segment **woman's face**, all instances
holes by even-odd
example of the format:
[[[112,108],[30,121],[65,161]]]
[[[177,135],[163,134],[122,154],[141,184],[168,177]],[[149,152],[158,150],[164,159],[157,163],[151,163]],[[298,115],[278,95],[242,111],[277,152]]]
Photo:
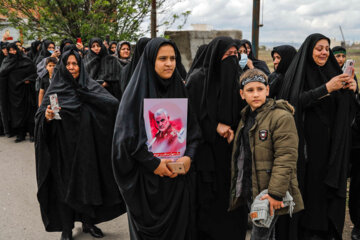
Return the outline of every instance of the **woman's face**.
[[[281,56],[277,53],[275,52],[273,55],[273,59],[274,69],[276,70],[281,60]]]
[[[9,54],[11,54],[15,55],[17,51],[15,50],[17,49],[11,48],[9,50]]]
[[[121,47],[119,51],[120,58],[126,58],[126,59],[130,57],[130,46],[128,44],[125,44],[121,45]]]
[[[3,48],[2,51],[5,56],[9,55],[8,54],[8,52],[6,48]]]
[[[320,39],[316,44],[313,50],[313,52],[312,56],[315,63],[319,66],[324,66],[326,63],[329,57],[329,42],[325,39]]]
[[[163,79],[167,79],[171,78],[176,67],[176,59],[175,52],[174,48],[170,45],[166,45],[161,47],[160,47],[158,52],[157,55],[155,63],[155,70],[159,77]]]
[[[91,47],[91,49],[95,54],[99,54],[101,50],[100,44],[98,42],[94,42]]]
[[[55,45],[51,43],[50,45],[49,43],[47,50],[50,51],[55,51]]]
[[[66,67],[69,72],[70,72],[74,79],[75,79],[79,76],[80,70],[80,68],[77,61],[76,57],[74,55],[70,55],[67,60],[67,64]]]
[[[242,45],[239,49],[239,51],[238,51],[240,55],[243,54],[247,54],[247,49],[243,46]]]
[[[223,60],[230,56],[238,56],[237,53],[238,55],[238,51],[236,47],[234,46],[231,47],[226,51],[221,60]]]
[[[247,51],[247,55],[249,55],[251,51],[251,48],[249,44],[245,43]]]
[[[346,55],[343,53],[337,53],[339,54],[335,54],[335,57],[340,67],[344,67],[343,66],[346,60]]]
[[[116,44],[112,44],[110,47],[110,50],[115,53],[116,51]]]

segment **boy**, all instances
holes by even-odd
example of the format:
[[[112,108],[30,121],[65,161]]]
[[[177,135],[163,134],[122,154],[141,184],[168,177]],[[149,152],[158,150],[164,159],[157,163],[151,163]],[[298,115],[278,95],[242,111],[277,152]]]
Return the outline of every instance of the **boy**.
[[[40,107],[41,104],[44,96],[51,82],[52,76],[53,76],[54,68],[57,63],[57,59],[53,57],[48,57],[46,60],[46,68],[48,72],[44,77],[40,79],[40,89],[38,99],[38,106]]]
[[[261,197],[261,201],[267,199],[269,203],[269,215],[274,217],[269,228],[253,226],[251,239],[270,239],[273,233],[275,223],[279,215],[283,215],[289,213],[289,208],[284,208],[283,199],[288,191],[292,197],[295,204],[293,214],[303,209],[303,203],[297,180],[296,171],[296,164],[298,156],[298,137],[295,122],[293,117],[294,109],[289,103],[283,100],[276,101],[267,97],[269,94],[269,87],[267,77],[263,72],[257,69],[251,69],[242,74],[240,81],[240,96],[249,104],[242,111],[242,117],[235,135],[235,141],[233,146],[231,187],[230,196],[230,204],[229,211],[245,205],[250,206],[254,200],[262,191],[267,189],[268,193]]]

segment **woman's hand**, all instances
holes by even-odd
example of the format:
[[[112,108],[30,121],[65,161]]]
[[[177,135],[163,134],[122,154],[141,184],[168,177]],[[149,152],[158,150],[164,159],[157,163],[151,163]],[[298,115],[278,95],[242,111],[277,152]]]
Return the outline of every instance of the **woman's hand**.
[[[76,42],[76,46],[79,50],[83,50],[83,44],[78,42],[77,44]]]
[[[346,75],[348,74],[343,73],[343,74],[333,77],[330,81],[326,83],[326,87],[328,91],[328,93],[342,89],[346,83],[346,82],[350,81],[350,76]]]
[[[45,117],[47,121],[50,121],[54,119],[55,115],[54,111],[52,110],[50,105],[48,105],[46,110],[45,113]],[[59,111],[61,108],[62,107],[59,107]]]
[[[267,194],[263,196],[260,200],[268,199],[269,203],[269,205],[270,215],[273,216],[275,210],[277,210],[281,208],[285,207],[282,201],[278,201],[271,197],[271,196]]]
[[[185,174],[188,172],[191,166],[191,161],[190,157],[186,156],[184,156],[180,158],[175,162],[180,162],[184,163],[185,170]]]
[[[355,92],[356,92],[357,88],[357,85],[355,80],[354,79],[350,79],[350,80],[346,82],[345,86],[342,88],[346,89],[351,90]]]
[[[249,69],[254,69],[253,61],[249,58],[248,57],[247,64],[247,65]]]
[[[229,144],[233,141],[234,137],[234,131],[230,128],[228,132],[227,141]]]
[[[229,129],[231,129],[230,126],[226,125],[227,124],[218,123],[217,129],[216,130],[219,135],[225,138],[227,137]]]
[[[154,174],[155,174],[161,177],[168,176],[168,177],[172,177],[172,175],[174,175],[171,171],[167,166],[167,163],[169,163],[173,161],[169,159],[161,159],[161,161],[158,167],[154,170]]]
[[[104,87],[104,88],[108,86],[108,83],[104,81],[104,84],[103,82],[102,87]]]

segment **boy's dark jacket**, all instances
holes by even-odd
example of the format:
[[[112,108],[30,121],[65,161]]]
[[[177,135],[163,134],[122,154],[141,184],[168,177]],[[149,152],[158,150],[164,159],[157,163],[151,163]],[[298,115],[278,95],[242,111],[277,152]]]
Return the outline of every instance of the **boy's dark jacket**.
[[[263,189],[269,189],[269,194],[283,198],[288,190],[294,199],[295,204],[294,213],[298,212],[304,208],[302,197],[298,185],[296,171],[296,167],[298,155],[298,137],[295,122],[293,117],[294,109],[287,101],[269,99],[261,108],[257,109],[257,114],[254,126],[249,130],[249,141],[252,154],[252,188],[253,200]],[[237,164],[238,155],[239,151],[236,151],[240,144],[239,140],[240,132],[243,128],[245,123],[245,114],[248,112],[249,105],[242,110],[242,118],[236,132],[232,156],[231,169],[231,180],[230,201],[229,210],[233,210],[239,206],[240,199],[236,197],[236,183],[238,171]],[[277,215],[287,214],[289,208],[284,208],[276,211]]]

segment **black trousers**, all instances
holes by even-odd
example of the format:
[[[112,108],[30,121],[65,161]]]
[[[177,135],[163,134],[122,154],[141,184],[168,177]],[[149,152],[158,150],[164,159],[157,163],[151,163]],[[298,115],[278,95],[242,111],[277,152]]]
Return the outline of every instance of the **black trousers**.
[[[349,195],[349,211],[351,220],[356,228],[360,229],[360,149],[353,149],[351,152],[351,163],[352,161],[351,177]]]

